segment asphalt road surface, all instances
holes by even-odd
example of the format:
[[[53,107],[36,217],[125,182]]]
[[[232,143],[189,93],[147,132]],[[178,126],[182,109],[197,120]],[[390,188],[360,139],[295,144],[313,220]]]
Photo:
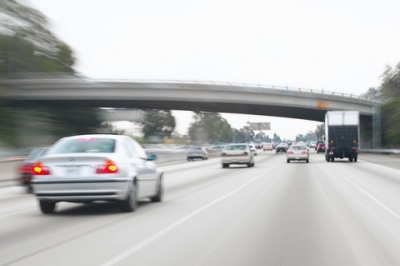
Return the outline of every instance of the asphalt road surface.
[[[298,162],[286,163],[286,155],[260,151],[254,168],[235,166],[223,170],[218,157],[204,161],[184,162],[163,166],[165,173],[165,194],[163,203],[142,202],[135,213],[121,213],[115,203],[76,204],[59,202],[56,214],[42,215],[33,195],[24,193],[24,188],[13,186],[0,189],[0,265],[209,265],[400,265],[400,169],[399,158],[391,158],[391,164],[375,155],[361,156],[357,163],[351,163],[346,160],[327,163],[322,155],[311,151],[310,163]]]

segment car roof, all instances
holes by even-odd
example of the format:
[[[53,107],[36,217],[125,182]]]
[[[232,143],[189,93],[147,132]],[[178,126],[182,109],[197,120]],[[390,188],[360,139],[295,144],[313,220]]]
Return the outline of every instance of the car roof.
[[[104,134],[103,134],[84,134],[86,135],[82,135],[68,136],[61,139],[71,139],[88,138],[103,138],[120,139],[125,139],[130,137],[123,135]]]

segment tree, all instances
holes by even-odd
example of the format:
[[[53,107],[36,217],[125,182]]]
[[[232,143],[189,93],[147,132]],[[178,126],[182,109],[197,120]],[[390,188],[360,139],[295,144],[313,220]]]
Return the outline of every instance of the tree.
[[[231,142],[233,134],[232,128],[228,122],[219,113],[211,112],[205,112],[201,111],[199,112],[195,112],[194,117],[193,115],[194,122],[192,122],[188,130],[188,134],[192,142],[198,143],[213,142],[221,141],[222,142]]]
[[[52,120],[52,124],[53,132],[57,137],[61,137],[70,135],[74,135],[95,133],[102,125],[102,121],[98,117],[96,108],[57,108],[53,108],[50,114],[50,119]]]
[[[368,100],[374,100],[380,96],[380,91],[378,89],[371,87],[365,92],[366,93],[361,94],[360,98]]]
[[[400,148],[400,97],[396,97],[398,98],[393,99],[382,105],[381,111],[382,123],[382,142],[383,146],[390,148]]]
[[[2,0],[0,6],[0,73],[31,72],[73,72],[73,65],[75,61],[72,51],[69,46],[54,36],[48,29],[48,23],[46,17],[38,11],[15,0]]]
[[[160,140],[166,138],[170,138],[175,129],[176,125],[175,117],[172,114],[170,110],[166,111],[162,110],[146,110],[144,116],[144,122],[142,122],[143,127],[142,132],[145,138],[148,139],[154,137]]]
[[[394,69],[390,66],[386,66],[386,70],[384,72],[381,76],[382,80],[382,82],[379,88],[379,95],[381,96],[381,100],[386,101],[388,101],[395,98],[400,97],[400,63],[398,63]]]
[[[321,124],[317,125],[317,126],[314,132],[316,136],[317,140],[318,142],[318,140],[322,140],[322,138],[325,134],[325,126],[324,124]]]
[[[282,142],[281,137],[280,139],[280,135],[279,137],[275,132],[273,135],[273,139],[271,140],[275,143],[279,143]]]

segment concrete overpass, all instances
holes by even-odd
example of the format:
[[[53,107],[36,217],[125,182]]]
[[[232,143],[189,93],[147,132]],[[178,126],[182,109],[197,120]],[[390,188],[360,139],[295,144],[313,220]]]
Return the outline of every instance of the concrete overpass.
[[[323,122],[326,110],[356,110],[360,112],[361,128],[361,139],[363,143],[372,142],[373,133],[372,126],[376,121],[372,121],[373,115],[376,111],[376,105],[371,101],[362,99],[352,95],[340,93],[268,86],[221,83],[203,83],[186,81],[99,81],[82,78],[43,78],[39,79],[0,79],[1,95],[4,105],[18,107],[44,105],[51,107],[107,107],[149,109],[163,109],[222,112],[261,115],[302,119]]]

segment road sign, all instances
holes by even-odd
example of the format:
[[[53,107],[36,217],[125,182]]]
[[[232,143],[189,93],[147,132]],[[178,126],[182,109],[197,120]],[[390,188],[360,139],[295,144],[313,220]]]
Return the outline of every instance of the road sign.
[[[264,122],[262,123],[249,123],[249,126],[251,130],[256,130],[260,131],[265,130],[269,130],[271,129],[270,124],[270,122]]]

